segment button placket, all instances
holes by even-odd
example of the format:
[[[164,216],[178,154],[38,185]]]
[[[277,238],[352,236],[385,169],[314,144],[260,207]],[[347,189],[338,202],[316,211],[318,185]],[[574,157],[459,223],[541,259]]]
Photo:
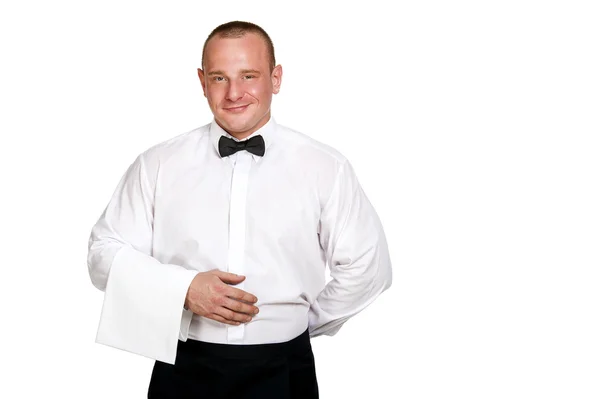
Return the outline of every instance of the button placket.
[[[236,154],[232,178],[230,202],[229,225],[228,272],[240,275],[244,275],[245,271],[244,266],[245,240],[246,230],[246,212],[247,194],[249,173],[252,163],[252,156],[244,150]],[[229,343],[243,343],[245,325],[241,324],[238,326],[227,325],[227,339]],[[244,282],[235,286],[240,289],[244,290]]]

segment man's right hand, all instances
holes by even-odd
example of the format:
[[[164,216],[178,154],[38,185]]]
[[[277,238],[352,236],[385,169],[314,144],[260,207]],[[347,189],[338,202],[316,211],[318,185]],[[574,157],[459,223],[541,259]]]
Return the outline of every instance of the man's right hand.
[[[187,293],[185,303],[186,308],[198,315],[227,324],[234,325],[251,321],[251,317],[258,313],[258,307],[251,305],[257,302],[257,298],[253,295],[237,288],[231,287],[229,284],[235,285],[241,283],[246,277],[214,269],[207,272],[198,273],[192,281]]]

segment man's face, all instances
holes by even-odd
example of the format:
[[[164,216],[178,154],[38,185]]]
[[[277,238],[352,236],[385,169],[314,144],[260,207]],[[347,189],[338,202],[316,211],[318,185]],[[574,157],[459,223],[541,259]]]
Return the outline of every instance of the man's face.
[[[205,54],[204,70],[198,70],[204,93],[216,121],[223,129],[239,139],[246,137],[260,128],[269,121],[272,95],[278,93],[281,82],[282,71],[281,66],[277,66],[270,73],[269,58],[266,44],[259,35],[252,33],[246,33],[242,38],[226,38],[212,37],[207,44]]]

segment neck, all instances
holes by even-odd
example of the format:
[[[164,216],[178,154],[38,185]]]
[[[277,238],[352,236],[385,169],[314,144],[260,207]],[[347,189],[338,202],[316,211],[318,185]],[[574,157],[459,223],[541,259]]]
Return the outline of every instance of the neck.
[[[234,132],[227,129],[220,124],[218,120],[216,121],[219,126],[229,134],[234,137],[238,140],[242,140],[246,138],[254,133],[263,127],[270,119],[270,111],[261,118],[261,119],[255,126],[248,130],[241,132]]]

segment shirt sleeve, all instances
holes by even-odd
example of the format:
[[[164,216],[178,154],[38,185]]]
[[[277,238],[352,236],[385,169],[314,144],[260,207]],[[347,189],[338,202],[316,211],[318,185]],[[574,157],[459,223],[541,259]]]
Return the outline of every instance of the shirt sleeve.
[[[319,239],[330,269],[331,279],[312,304],[309,313],[309,332],[311,337],[322,335],[334,335],[347,320],[370,305],[380,294],[391,286],[392,278],[392,268],[387,243],[381,222],[375,210],[363,191],[349,162],[345,160],[340,166],[330,198],[323,208],[319,225]]]
[[[152,256],[154,191],[155,181],[148,176],[156,176],[156,171],[150,174],[142,153],[133,162],[122,177],[107,206],[92,230],[89,240],[88,269],[93,284],[105,293],[96,342],[174,365],[178,339],[186,340],[192,313],[184,308],[185,299],[190,283],[198,272],[178,265],[161,263]]]

